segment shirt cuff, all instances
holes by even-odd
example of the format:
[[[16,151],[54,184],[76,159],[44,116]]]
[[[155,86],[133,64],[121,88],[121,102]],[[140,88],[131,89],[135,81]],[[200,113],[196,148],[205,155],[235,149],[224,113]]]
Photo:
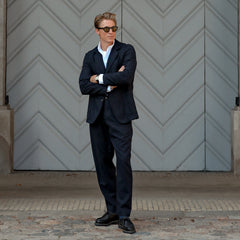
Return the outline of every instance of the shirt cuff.
[[[103,84],[103,74],[100,74],[99,77],[99,81],[98,79],[99,84]]]
[[[111,86],[108,86],[107,88],[107,92],[111,92]]]

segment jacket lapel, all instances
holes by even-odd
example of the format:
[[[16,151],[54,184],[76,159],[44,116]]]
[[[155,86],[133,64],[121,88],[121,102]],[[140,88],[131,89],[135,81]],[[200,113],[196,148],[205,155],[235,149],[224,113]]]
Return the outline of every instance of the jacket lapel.
[[[95,67],[97,68],[98,73],[105,73],[105,67],[103,61],[102,56],[98,51],[96,47],[94,53],[93,59],[94,58]]]
[[[116,39],[115,42],[115,43],[111,51],[107,64],[106,72],[109,72],[112,65],[117,58],[118,56],[119,47],[120,49],[119,43]]]

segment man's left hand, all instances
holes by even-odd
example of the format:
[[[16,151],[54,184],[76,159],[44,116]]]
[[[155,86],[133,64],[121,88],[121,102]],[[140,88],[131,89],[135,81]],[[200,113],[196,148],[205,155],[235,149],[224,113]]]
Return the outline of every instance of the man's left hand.
[[[99,82],[95,80],[95,79],[97,75],[94,75],[90,77],[90,82],[94,83],[98,83]]]

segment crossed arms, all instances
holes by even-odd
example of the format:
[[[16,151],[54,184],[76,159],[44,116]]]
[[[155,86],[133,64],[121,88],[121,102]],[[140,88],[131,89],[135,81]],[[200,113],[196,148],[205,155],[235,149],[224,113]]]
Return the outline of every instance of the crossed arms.
[[[84,58],[82,70],[79,79],[80,89],[82,93],[82,94],[95,95],[106,95],[108,85],[111,89],[112,90],[122,85],[127,85],[132,84],[136,67],[136,56],[134,48],[130,45],[126,45],[128,46],[125,50],[122,65],[120,69],[116,72],[105,73],[103,76],[103,84],[97,84],[99,83],[95,80],[96,76],[97,75],[92,73],[91,66],[90,57],[86,54],[85,58]]]

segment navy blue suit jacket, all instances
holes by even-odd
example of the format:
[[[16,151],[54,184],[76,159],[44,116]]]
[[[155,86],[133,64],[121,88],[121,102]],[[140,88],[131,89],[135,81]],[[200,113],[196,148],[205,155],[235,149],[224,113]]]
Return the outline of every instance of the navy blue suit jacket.
[[[134,48],[129,44],[122,43],[116,40],[115,43],[111,51],[106,68],[105,68],[102,57],[97,48],[97,47],[87,53],[84,59],[81,73],[79,79],[79,83],[82,94],[89,95],[89,101],[87,117],[87,122],[91,124],[95,122],[100,113],[103,104],[104,98],[107,94],[107,85],[118,86],[108,94],[110,104],[113,114],[120,123],[127,123],[139,117],[136,108],[133,96],[133,84],[137,61],[136,60],[136,54]],[[104,74],[103,79],[104,84],[98,84],[89,82],[91,76],[97,74],[95,75]],[[124,71],[118,72],[121,66],[125,66]]]

